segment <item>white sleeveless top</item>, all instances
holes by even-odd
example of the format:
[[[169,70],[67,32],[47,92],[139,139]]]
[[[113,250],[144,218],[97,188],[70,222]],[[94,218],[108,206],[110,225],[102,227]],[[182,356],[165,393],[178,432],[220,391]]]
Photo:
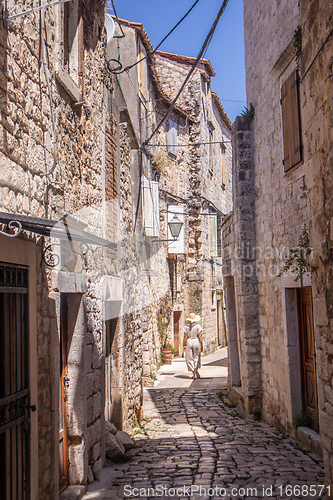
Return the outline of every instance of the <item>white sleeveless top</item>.
[[[189,325],[185,325],[184,330],[188,338],[197,338],[198,336],[202,331],[202,326],[198,324],[194,324],[192,327],[189,323]]]

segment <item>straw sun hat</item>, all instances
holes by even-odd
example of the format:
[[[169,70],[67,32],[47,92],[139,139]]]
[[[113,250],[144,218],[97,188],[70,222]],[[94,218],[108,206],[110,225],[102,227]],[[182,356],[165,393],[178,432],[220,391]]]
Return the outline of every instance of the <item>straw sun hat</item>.
[[[187,319],[184,321],[188,322],[195,323],[193,322],[197,323],[201,320],[200,316],[194,313],[191,313]]]

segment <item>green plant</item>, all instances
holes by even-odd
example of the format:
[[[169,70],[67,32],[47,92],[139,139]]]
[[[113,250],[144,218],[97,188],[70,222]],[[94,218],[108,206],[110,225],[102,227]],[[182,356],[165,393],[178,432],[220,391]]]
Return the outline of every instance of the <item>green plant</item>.
[[[145,236],[146,236],[146,228],[144,223],[143,228],[142,235]]]
[[[278,276],[280,277],[289,270],[295,275],[294,281],[301,280],[301,286],[303,286],[303,276],[307,270],[307,259],[311,252],[311,249],[309,245],[309,237],[306,222],[303,227],[302,232],[299,239],[299,247],[290,249],[288,257]]]
[[[293,43],[295,55],[295,58],[297,65],[300,63],[300,60],[302,48],[302,31],[301,27],[298,27],[295,31],[293,37]]]
[[[136,428],[131,434],[130,432],[130,436],[133,438],[134,436],[142,434],[142,432],[141,428]]]
[[[309,415],[305,412],[295,416],[293,419],[293,426],[295,429],[302,426],[308,427],[311,425],[311,421]]]
[[[163,362],[161,358],[157,365],[157,369],[158,371],[161,367],[162,365],[163,367]]]
[[[167,340],[166,347],[169,348],[171,350],[171,354],[173,355],[175,354],[175,350],[171,343],[168,341]]]
[[[198,294],[202,293],[202,289],[198,288],[195,290],[194,290],[193,294],[196,295],[200,295]]]
[[[150,373],[150,377],[154,382],[156,380],[156,376],[155,373],[151,372]]]
[[[254,118],[255,114],[255,109],[252,103],[250,103],[250,107],[249,108],[245,107],[241,114],[241,115],[250,119],[251,121]]]
[[[158,331],[160,336],[161,344],[162,348],[166,348],[168,343],[167,333],[166,332],[168,324],[164,314],[162,310],[161,313],[157,313],[157,323]]]

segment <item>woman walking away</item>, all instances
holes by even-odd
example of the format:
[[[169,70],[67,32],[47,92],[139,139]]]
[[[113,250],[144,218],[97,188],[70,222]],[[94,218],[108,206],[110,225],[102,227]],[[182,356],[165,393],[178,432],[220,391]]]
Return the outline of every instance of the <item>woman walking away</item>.
[[[184,348],[186,345],[186,362],[188,371],[192,371],[193,379],[200,378],[198,370],[201,366],[200,357],[201,359],[201,352],[203,351],[202,336],[202,326],[198,324],[200,321],[200,316],[192,312],[186,320],[187,325],[185,325],[184,332]]]

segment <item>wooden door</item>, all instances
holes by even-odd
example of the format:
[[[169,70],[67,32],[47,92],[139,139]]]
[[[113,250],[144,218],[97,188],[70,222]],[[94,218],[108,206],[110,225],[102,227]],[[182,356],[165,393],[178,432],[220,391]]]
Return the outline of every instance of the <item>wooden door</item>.
[[[174,345],[175,353],[179,355],[180,353],[180,320],[181,312],[179,311],[174,311]]]
[[[311,287],[298,288],[298,305],[299,327],[300,351],[302,387],[303,411],[309,416],[311,428],[317,432],[319,431],[318,406],[316,371],[316,360],[314,336],[313,323],[312,300]]]
[[[59,391],[59,488],[60,492],[68,485],[68,441],[67,418],[67,402],[68,396],[67,392],[68,388],[68,368],[67,364],[68,358],[68,333],[67,329],[68,321],[68,298],[66,294],[61,294],[60,321],[60,368]]]

